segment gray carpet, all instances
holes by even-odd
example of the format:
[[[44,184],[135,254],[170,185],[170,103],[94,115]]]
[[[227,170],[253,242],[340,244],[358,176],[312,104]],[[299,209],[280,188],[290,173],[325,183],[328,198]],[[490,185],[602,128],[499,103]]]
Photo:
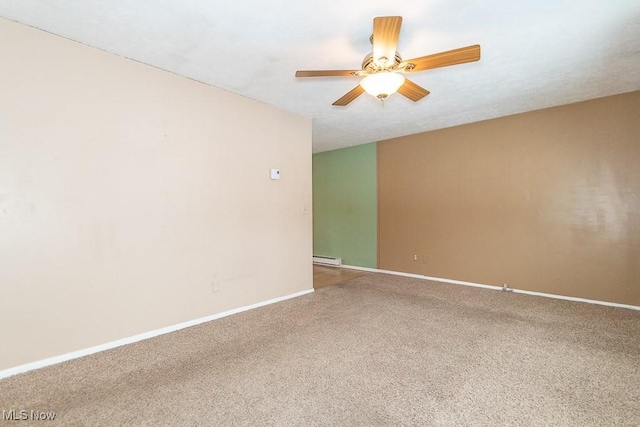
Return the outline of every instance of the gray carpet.
[[[636,311],[541,298],[372,273],[333,287],[320,289],[316,293],[0,381],[0,409],[56,411],[56,420],[44,425],[307,425],[364,426],[389,425],[534,425],[579,426],[640,425],[640,312]]]

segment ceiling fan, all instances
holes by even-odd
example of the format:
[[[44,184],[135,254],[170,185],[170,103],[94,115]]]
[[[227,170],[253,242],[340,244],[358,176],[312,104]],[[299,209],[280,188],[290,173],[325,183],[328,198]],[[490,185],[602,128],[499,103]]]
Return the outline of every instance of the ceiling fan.
[[[370,39],[374,50],[364,58],[361,70],[332,70],[296,71],[296,77],[364,77],[360,84],[332,104],[336,106],[345,106],[366,91],[379,99],[383,100],[396,91],[415,102],[429,94],[430,92],[406,78],[401,73],[408,73],[476,61],[480,59],[480,45],[474,45],[404,61],[396,50],[402,21],[402,17],[398,16],[374,17],[373,24],[373,33]]]

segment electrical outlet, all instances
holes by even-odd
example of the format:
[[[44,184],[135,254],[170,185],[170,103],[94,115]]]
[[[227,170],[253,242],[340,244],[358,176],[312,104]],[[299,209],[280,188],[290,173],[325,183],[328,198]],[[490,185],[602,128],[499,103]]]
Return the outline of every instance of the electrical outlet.
[[[415,254],[413,256],[413,261],[417,261],[418,260],[418,256],[419,255]]]
[[[211,287],[212,292],[218,292],[219,290],[219,285],[217,280],[212,282]]]

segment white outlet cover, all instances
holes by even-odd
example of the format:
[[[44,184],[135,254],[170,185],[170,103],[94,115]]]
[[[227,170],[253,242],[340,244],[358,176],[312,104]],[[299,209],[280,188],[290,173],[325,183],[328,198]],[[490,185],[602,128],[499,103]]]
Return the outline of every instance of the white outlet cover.
[[[275,180],[281,179],[280,178],[280,170],[278,169],[270,169],[270,179]]]

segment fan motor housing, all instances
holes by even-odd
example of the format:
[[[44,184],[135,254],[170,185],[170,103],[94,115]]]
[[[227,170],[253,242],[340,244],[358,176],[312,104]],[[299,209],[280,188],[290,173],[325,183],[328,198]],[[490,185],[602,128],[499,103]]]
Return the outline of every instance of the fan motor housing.
[[[362,69],[370,73],[374,73],[382,70],[386,70],[396,68],[402,61],[400,54],[396,51],[392,62],[388,64],[384,67],[380,67],[379,65],[375,64],[374,60],[373,53],[368,54],[364,59],[362,63]]]

